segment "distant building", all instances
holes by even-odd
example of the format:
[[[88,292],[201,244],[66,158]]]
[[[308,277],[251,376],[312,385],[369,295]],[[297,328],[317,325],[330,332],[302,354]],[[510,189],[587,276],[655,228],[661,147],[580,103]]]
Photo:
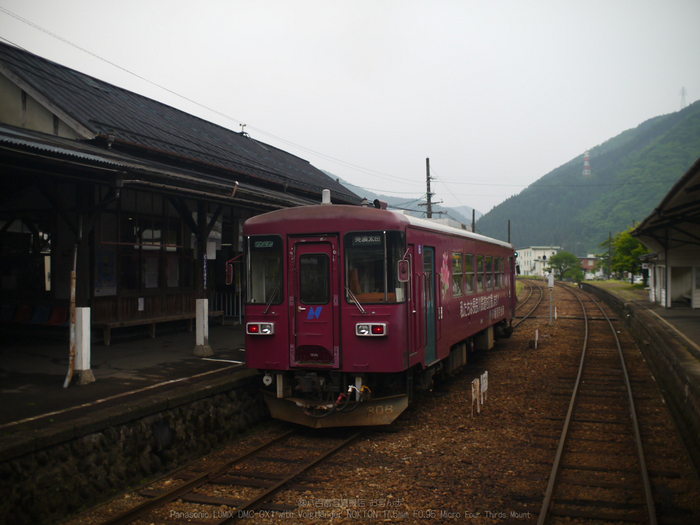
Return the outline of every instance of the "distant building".
[[[584,272],[584,280],[593,280],[604,275],[604,269],[596,269],[598,258],[593,254],[589,254],[585,257],[580,257],[578,258],[581,263],[582,268]]]
[[[545,269],[551,256],[556,255],[562,248],[558,246],[529,246],[516,249],[517,255],[517,260],[520,267],[521,275],[536,276],[544,276],[546,272]]]

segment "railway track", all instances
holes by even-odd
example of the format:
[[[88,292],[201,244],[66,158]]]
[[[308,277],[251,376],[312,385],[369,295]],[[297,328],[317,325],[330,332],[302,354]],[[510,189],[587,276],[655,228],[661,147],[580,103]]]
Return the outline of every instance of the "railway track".
[[[535,312],[543,301],[545,295],[543,287],[538,282],[529,280],[524,280],[522,281],[528,288],[527,296],[524,301],[520,302],[516,307],[516,312],[522,308],[526,307],[524,310],[526,313],[513,322],[513,328],[515,328],[527,319],[534,315]],[[539,293],[535,293],[536,290]]]
[[[579,367],[574,377],[561,377],[563,383],[573,380],[572,393],[565,413],[549,418],[563,424],[543,501],[538,516],[538,524],[566,522],[573,519],[581,523],[619,522],[624,523],[693,523],[683,520],[684,510],[668,500],[667,495],[673,491],[674,472],[664,471],[662,460],[653,471],[648,467],[646,447],[651,444],[657,458],[663,456],[663,425],[655,420],[660,397],[646,366],[636,347],[623,350],[614,325],[604,307],[591,297],[568,286],[561,286],[578,299],[584,320],[582,349]],[[590,322],[593,311],[598,311],[608,322]],[[640,405],[643,417],[638,417]],[[657,505],[657,500],[662,503],[661,509]]]
[[[581,358],[584,322],[579,301],[557,286],[553,297],[562,314],[558,322],[544,327],[545,318],[532,315],[497,352],[477,353],[470,365],[475,375],[487,368],[495,379],[490,386],[488,408],[477,418],[465,411],[464,401],[470,381],[460,377],[436,395],[418,401],[384,433],[372,432],[372,439],[358,439],[352,447],[290,480],[275,495],[263,496],[258,503],[247,503],[293,474],[295,460],[307,461],[344,439],[338,433],[319,430],[290,435],[287,447],[281,442],[248,457],[248,452],[264,447],[262,436],[274,434],[283,441],[281,426],[276,425],[206,458],[135,493],[120,496],[71,525],[94,525],[113,521],[130,506],[141,505],[176,488],[181,494],[164,498],[171,500],[122,523],[231,523],[244,518],[246,523],[316,523],[332,521],[374,523],[392,521],[411,523],[481,521],[485,523],[535,523],[540,512]],[[624,398],[622,370],[597,354],[609,349],[613,336],[603,313],[590,313],[595,304],[587,299],[589,365],[597,365],[580,381],[591,395],[579,395],[552,491],[545,523],[642,523],[650,523],[642,500],[640,475],[626,405],[615,408],[614,398]],[[697,524],[700,513],[698,482],[688,463],[658,389],[629,334],[621,334],[620,343],[632,388],[658,524]],[[527,346],[534,329],[547,332],[540,347]],[[184,486],[193,479],[209,481],[195,488]],[[520,309],[532,306],[539,294],[533,284],[531,301]],[[563,516],[574,512],[598,517],[590,518]],[[340,505],[327,511],[321,504]]]
[[[274,497],[283,491],[293,489],[308,490],[309,486],[300,486],[300,483],[313,484],[316,480],[305,476],[311,469],[319,466],[325,460],[357,439],[363,432],[357,432],[344,436],[339,432],[309,432],[304,429],[296,428],[267,439],[238,455],[216,455],[214,459],[206,458],[180,471],[164,482],[162,486],[176,485],[174,488],[142,490],[138,493],[145,501],[104,521],[104,525],[120,525],[132,523],[204,523],[221,525],[261,516],[272,519],[296,516],[299,506],[275,502]]]

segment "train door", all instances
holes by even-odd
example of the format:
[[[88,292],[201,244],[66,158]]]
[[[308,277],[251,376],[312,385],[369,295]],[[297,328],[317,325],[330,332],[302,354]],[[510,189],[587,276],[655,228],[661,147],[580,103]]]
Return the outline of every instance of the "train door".
[[[419,268],[414,267],[416,259],[415,256],[415,246],[412,244],[408,244],[408,249],[407,256],[410,262],[410,271],[415,273],[411,278],[408,284],[408,298],[409,302],[407,327],[409,327],[409,353],[412,357],[422,345],[420,335],[421,328],[420,323],[419,304],[421,295],[420,286],[421,282]]]
[[[435,251],[433,247],[423,247],[423,253],[424,293],[423,297],[424,305],[424,318],[425,350],[425,358],[426,364],[430,364],[436,360],[436,304],[435,283],[436,279],[435,272]]]
[[[298,239],[293,241],[290,253],[290,283],[293,295],[289,300],[293,321],[291,329],[294,331],[290,351],[290,359],[292,366],[301,365],[308,366],[339,367],[340,361],[338,335],[338,289],[337,268],[338,241],[336,237],[326,237],[322,239]]]

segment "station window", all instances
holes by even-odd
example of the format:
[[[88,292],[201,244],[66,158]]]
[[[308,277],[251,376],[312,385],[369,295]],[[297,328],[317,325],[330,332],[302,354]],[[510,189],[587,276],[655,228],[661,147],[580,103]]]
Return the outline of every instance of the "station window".
[[[452,282],[453,296],[458,297],[463,295],[463,288],[462,284],[463,280],[463,257],[461,253],[455,252],[452,255]]]
[[[468,294],[474,293],[475,289],[475,273],[474,254],[465,254],[464,259],[465,288],[464,289],[465,293]]]
[[[177,211],[160,195],[123,190],[117,210],[105,210],[100,214],[99,229],[99,244],[95,250],[94,291],[95,297],[117,295],[117,290],[123,293],[153,291],[164,288],[185,288],[193,286],[193,280],[186,269],[193,258],[193,250],[183,242],[185,238],[183,222],[177,215]]]

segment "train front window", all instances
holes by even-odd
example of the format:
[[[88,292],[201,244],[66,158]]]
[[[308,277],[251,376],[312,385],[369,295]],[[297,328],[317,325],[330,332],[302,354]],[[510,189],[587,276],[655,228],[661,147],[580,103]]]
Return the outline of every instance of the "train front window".
[[[283,245],[282,238],[277,236],[248,236],[247,253],[248,279],[247,299],[249,303],[260,304],[280,304],[283,300]]]
[[[398,262],[403,256],[405,249],[404,233],[397,231],[377,231],[375,232],[354,232],[346,234],[344,239],[345,257],[345,270],[346,300],[350,303],[354,303],[353,297],[361,303],[393,303],[405,301],[405,283],[398,281]]]
[[[303,304],[327,304],[330,300],[330,263],[328,255],[320,253],[318,254],[305,254],[300,257],[300,274],[299,279],[300,299]]]

